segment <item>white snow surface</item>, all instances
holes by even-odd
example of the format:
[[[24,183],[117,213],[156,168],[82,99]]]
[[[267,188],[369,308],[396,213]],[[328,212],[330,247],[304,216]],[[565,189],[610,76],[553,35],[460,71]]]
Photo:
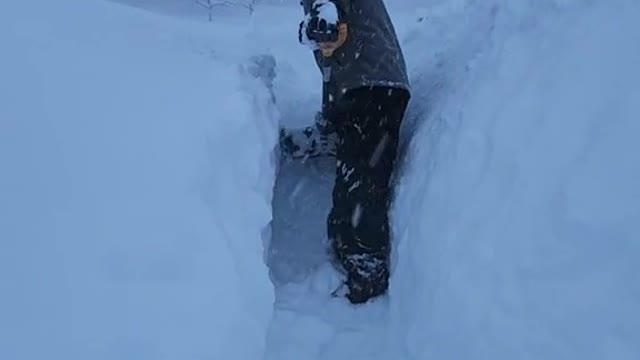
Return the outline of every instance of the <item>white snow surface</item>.
[[[328,0],[317,0],[313,3],[318,6],[317,11],[318,9],[318,18],[324,20],[328,23],[335,24],[339,22],[338,10],[335,4]]]
[[[264,85],[244,71],[245,57],[237,51],[217,51],[228,47],[215,25],[183,22],[100,0],[67,0],[36,5],[24,2],[5,2],[0,6],[1,40],[0,78],[0,358],[9,360],[48,359],[255,359],[262,356],[274,295],[263,258],[263,240],[271,215],[271,190],[274,179],[273,151],[277,140],[277,115]]]
[[[307,125],[320,105],[320,75],[307,48],[297,43],[297,25],[303,14],[296,2],[256,8],[255,17],[222,13],[212,24],[173,19],[180,1],[120,1],[162,12],[162,16],[100,0],[67,0],[36,6],[16,1],[0,5],[0,21],[8,30],[0,33],[4,56],[0,58],[0,327],[0,358],[5,359],[365,359],[636,359],[640,357],[640,286],[634,281],[640,273],[640,186],[640,148],[636,143],[640,105],[640,5],[634,0],[387,0],[409,66],[413,95],[403,131],[403,144],[395,179],[396,197],[391,210],[394,239],[390,294],[359,307],[329,295],[341,278],[328,263],[325,228],[333,171],[331,160],[276,164],[277,122],[289,126]],[[265,54],[276,59],[273,106],[267,89],[251,69],[251,56]]]
[[[633,1],[517,1],[496,4],[486,12],[472,4],[461,9],[481,19],[484,12],[494,19],[490,27],[475,27],[475,34],[488,34],[482,50],[457,67],[447,63],[460,61],[456,47],[443,52],[443,82],[435,101],[418,88],[418,100],[431,100],[421,125],[413,135],[394,204],[395,264],[390,294],[392,332],[405,359],[637,359],[640,355],[640,287],[635,280],[640,272],[640,204],[640,149],[638,145],[640,101],[640,41],[640,4]],[[416,85],[430,84],[428,78]],[[465,40],[464,47],[474,46]]]

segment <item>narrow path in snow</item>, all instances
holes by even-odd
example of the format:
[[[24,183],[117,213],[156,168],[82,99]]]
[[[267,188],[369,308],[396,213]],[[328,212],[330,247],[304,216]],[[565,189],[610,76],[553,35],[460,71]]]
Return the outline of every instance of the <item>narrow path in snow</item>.
[[[406,348],[406,333],[398,333],[398,319],[392,319],[389,298],[385,296],[365,305],[353,306],[344,298],[332,298],[330,294],[340,284],[341,278],[329,263],[326,235],[326,218],[330,208],[335,162],[329,159],[321,160],[315,159],[302,164],[295,162],[281,164],[274,189],[272,233],[267,262],[275,289],[274,315],[268,331],[265,360],[305,359],[348,360],[406,359],[410,350]],[[415,59],[411,71],[413,86],[413,105],[406,117],[398,166],[402,167],[406,156],[410,156],[407,142],[420,122],[450,93],[452,84],[466,72],[466,64],[479,50],[485,39],[483,34],[488,34],[493,18],[487,14],[481,17],[481,32],[475,31],[474,21],[444,21],[434,24],[428,29],[410,13],[398,19],[398,23],[404,26],[402,40],[405,45],[407,59]],[[299,119],[313,119],[312,109],[317,108],[317,99],[308,96],[305,82],[298,79],[292,80],[287,76],[300,76],[296,72],[288,73],[285,65],[277,71],[282,78],[275,88],[284,126],[296,127],[310,124]],[[428,131],[439,134],[442,121],[433,120]],[[430,52],[425,55],[423,43],[432,44]],[[424,148],[437,146],[425,140]],[[466,20],[468,12],[461,12],[458,16]],[[300,82],[300,87],[293,92],[291,86]],[[413,289],[408,288],[406,296],[411,296]],[[410,209],[403,209],[403,215]]]
[[[326,219],[331,203],[331,193],[334,176],[334,159],[314,159],[304,163],[292,162],[281,165],[274,190],[272,234],[268,262],[276,291],[274,315],[267,339],[266,360],[307,359],[347,360],[388,358],[386,329],[388,321],[388,303],[385,298],[363,306],[353,306],[343,298],[333,298],[330,294],[340,283],[341,279],[329,262],[326,237]]]

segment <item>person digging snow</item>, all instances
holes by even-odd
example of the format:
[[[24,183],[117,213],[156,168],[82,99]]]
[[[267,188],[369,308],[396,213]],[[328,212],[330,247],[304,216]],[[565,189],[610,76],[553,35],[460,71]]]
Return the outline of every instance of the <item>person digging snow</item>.
[[[346,297],[353,303],[363,303],[387,291],[389,280],[390,234],[388,214],[391,190],[389,184],[397,151],[399,131],[410,97],[410,90],[404,58],[394,27],[382,0],[301,0],[305,16],[299,27],[299,41],[312,49],[323,77],[323,93],[322,110],[316,117],[316,124],[297,133],[283,129],[281,140],[286,153],[294,157],[336,156],[337,173],[332,196],[333,205],[327,220],[329,242],[336,262],[346,274]]]

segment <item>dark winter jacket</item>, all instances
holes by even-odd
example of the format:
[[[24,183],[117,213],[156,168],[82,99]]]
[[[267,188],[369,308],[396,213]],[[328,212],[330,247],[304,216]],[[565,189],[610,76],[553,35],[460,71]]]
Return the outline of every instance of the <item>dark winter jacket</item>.
[[[342,21],[348,24],[348,34],[346,42],[336,50],[330,62],[331,74],[329,82],[325,84],[329,94],[328,99],[332,102],[338,102],[347,91],[361,87],[384,86],[409,90],[409,84],[404,57],[392,23],[386,8],[382,0],[332,0],[340,9],[343,14]],[[315,0],[301,0],[304,11],[308,15]],[[322,71],[324,61],[321,52],[317,49],[314,53],[318,65]]]

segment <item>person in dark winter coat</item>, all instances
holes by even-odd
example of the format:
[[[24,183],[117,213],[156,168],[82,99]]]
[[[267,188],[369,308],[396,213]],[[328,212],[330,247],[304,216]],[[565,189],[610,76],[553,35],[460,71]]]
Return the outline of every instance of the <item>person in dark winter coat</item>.
[[[400,126],[411,95],[405,62],[393,25],[382,0],[301,0],[305,16],[299,27],[299,40],[313,49],[316,61],[323,75],[323,103],[317,129],[325,139],[334,136],[336,143],[328,147],[313,149],[314,155],[323,155],[322,150],[336,157],[337,175],[333,191],[333,205],[327,220],[328,235],[333,255],[346,274],[346,297],[353,303],[362,303],[387,291],[389,280],[390,234],[388,213],[391,191],[389,184],[395,162]],[[303,153],[310,150],[297,148]]]

